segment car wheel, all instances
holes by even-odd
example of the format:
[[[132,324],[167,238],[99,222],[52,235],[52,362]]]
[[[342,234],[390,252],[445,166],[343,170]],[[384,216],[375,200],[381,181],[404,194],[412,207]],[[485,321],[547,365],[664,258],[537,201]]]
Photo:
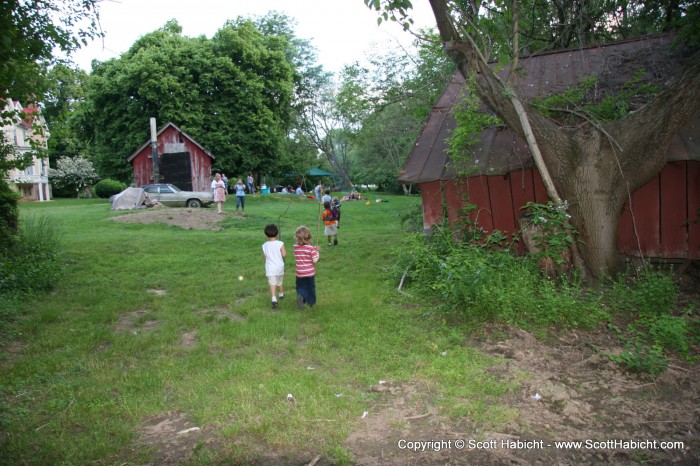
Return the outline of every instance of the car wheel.
[[[199,208],[202,206],[201,202],[197,199],[191,199],[187,201],[187,207],[192,208]]]

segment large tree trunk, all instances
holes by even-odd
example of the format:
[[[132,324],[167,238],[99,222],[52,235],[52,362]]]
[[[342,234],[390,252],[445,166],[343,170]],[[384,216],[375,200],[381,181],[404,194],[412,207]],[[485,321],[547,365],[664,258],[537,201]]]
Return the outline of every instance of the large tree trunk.
[[[697,55],[689,59],[689,65],[682,75],[642,109],[603,126],[588,124],[573,128],[560,126],[533,107],[523,104],[535,138],[527,138],[532,151],[534,142],[538,145],[545,165],[560,196],[569,204],[572,224],[579,230],[581,242],[580,247],[584,264],[593,277],[600,277],[615,270],[617,262],[616,233],[622,208],[629,195],[658,174],[664,164],[672,137],[700,108],[700,60]],[[522,121],[513,103],[519,98],[493,71],[476,46],[473,37],[461,37],[453,22],[445,0],[430,0],[442,40],[446,43],[446,50],[464,76],[475,75],[476,90],[481,100],[521,137],[525,137]]]

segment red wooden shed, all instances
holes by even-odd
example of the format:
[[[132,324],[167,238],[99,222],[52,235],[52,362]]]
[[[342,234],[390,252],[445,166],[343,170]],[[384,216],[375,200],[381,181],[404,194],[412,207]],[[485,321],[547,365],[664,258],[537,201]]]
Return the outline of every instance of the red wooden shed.
[[[506,128],[489,128],[478,136],[479,141],[472,147],[474,175],[466,179],[458,179],[450,164],[447,141],[456,125],[451,109],[460,99],[464,78],[457,72],[434,107],[398,179],[403,183],[415,183],[421,190],[425,231],[443,221],[443,212],[447,212],[449,223],[459,220],[465,191],[477,209],[471,216],[487,233],[497,229],[509,234],[518,234],[517,218],[522,214],[521,207],[528,202],[547,203],[548,196],[525,141]],[[674,138],[667,157],[668,162],[658,176],[632,194],[621,215],[617,238],[619,252],[635,256],[682,259],[700,259],[700,114],[697,114]],[[610,61],[631,54],[651,54],[669,46],[672,36],[657,37],[537,55],[520,60],[526,74],[517,90],[526,98],[541,95],[546,88],[551,93],[560,92],[577,83],[580,76],[604,72]]]
[[[154,182],[153,177],[152,148],[150,138],[142,146],[129,156],[128,160],[133,166],[134,184],[138,186],[157,182],[166,183],[171,183],[185,191],[210,191],[211,169],[215,156],[170,121],[157,132],[157,140],[160,180]]]

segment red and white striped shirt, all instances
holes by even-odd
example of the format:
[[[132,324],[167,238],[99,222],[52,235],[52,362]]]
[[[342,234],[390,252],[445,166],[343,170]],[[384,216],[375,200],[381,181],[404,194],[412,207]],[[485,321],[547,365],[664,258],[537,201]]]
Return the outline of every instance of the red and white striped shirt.
[[[319,252],[317,248],[311,245],[302,245],[294,244],[294,254],[296,266],[296,277],[302,278],[315,276],[315,267],[314,260],[319,260]]]

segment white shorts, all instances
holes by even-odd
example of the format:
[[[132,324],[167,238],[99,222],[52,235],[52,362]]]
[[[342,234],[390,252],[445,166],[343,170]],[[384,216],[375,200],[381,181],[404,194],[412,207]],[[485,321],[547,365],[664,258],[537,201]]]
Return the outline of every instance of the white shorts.
[[[283,284],[283,279],[284,275],[269,275],[271,276],[267,276],[269,285],[272,286],[282,286]]]
[[[325,226],[325,235],[328,236],[332,236],[337,234],[337,224],[332,224],[334,225],[329,225]]]

